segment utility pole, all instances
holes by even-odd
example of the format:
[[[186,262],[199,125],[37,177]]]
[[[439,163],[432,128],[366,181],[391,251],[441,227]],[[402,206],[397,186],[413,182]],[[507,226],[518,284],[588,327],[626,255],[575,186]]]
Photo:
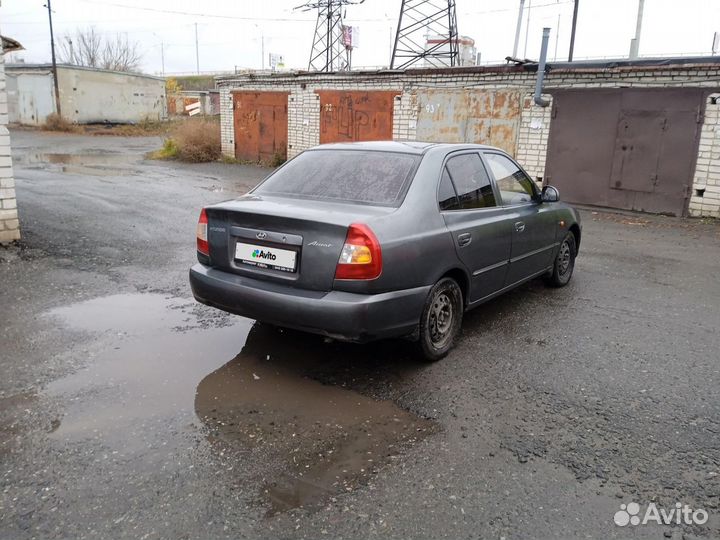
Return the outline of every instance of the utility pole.
[[[638,57],[639,47],[642,25],[644,5],[644,0],[638,0],[638,10],[636,22],[636,28],[635,37],[631,41],[629,56],[630,59],[635,59]]]
[[[524,6],[525,0],[520,0],[517,21],[514,43],[512,57],[517,59],[517,56],[519,41],[522,24],[522,19],[524,12]]]
[[[47,0],[45,7],[47,7],[49,20],[50,36],[51,49],[52,67],[54,82],[54,87],[56,110],[58,116],[62,116],[61,111],[60,97],[58,80],[56,59],[52,18],[51,0]]]
[[[570,42],[568,60],[568,62],[572,62],[573,58],[575,38],[578,13],[579,0],[574,0],[574,6],[572,24]]]
[[[553,61],[557,61],[558,48],[559,40],[559,32],[561,20],[561,16],[562,15],[558,14],[555,41],[555,43]]]
[[[72,38],[67,38],[68,41],[70,57],[70,62],[71,64],[75,64],[74,50]]]
[[[528,8],[526,20],[526,31],[525,38],[524,51],[523,58],[527,58],[527,50],[529,35],[530,22],[531,8],[531,1],[533,0],[528,0]]]
[[[162,74],[163,78],[165,76],[165,72],[164,55],[164,42],[161,41],[160,46],[161,44],[161,58]]]
[[[253,23],[260,33],[261,37],[261,69],[264,70],[265,68],[265,40],[264,31],[262,27],[256,23]]]
[[[199,57],[198,36],[198,24],[194,22],[195,30],[195,38],[196,60],[196,71],[198,75],[200,74],[199,65]]]

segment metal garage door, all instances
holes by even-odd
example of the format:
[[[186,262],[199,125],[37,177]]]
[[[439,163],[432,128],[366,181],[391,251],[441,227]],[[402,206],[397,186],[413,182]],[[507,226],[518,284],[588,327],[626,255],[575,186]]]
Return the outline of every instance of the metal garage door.
[[[237,159],[270,163],[285,160],[287,156],[288,118],[287,108],[288,92],[253,92],[239,91],[233,92],[235,155]]]
[[[385,140],[393,140],[393,116],[394,98],[399,93],[391,91],[328,91],[317,91],[320,98],[320,143]]]
[[[699,89],[601,89],[553,91],[553,107],[545,177],[546,181],[558,187],[564,200],[578,203],[675,215],[684,215],[692,183],[706,91]]]
[[[424,89],[417,92],[419,109],[417,128],[417,139],[423,141],[456,143],[463,142],[486,144],[499,147],[514,155],[516,150],[517,134],[521,111],[521,95],[517,91]]]

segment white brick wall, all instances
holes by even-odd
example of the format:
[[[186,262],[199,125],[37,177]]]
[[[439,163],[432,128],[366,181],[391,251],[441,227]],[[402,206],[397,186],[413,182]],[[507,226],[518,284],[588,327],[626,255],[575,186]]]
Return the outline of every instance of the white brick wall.
[[[293,157],[304,150],[319,144],[320,130],[320,102],[319,95],[309,88],[304,89],[298,88],[296,92],[292,92],[288,98],[288,158]]]
[[[693,190],[689,205],[690,215],[720,217],[720,93],[709,96],[706,106],[704,122],[701,131],[698,155],[694,177]]]
[[[221,139],[222,153],[227,156],[231,157],[235,157],[234,142],[233,107],[232,97],[229,87],[224,87],[220,89],[221,128]]]
[[[14,182],[10,152],[10,138],[7,126],[8,122],[7,99],[4,65],[4,58],[2,52],[2,46],[0,43],[0,244],[8,243],[20,239],[20,234]]]
[[[552,98],[549,94],[541,96],[551,104],[546,107],[542,107],[535,104],[533,98],[533,94],[529,93],[524,99],[521,113],[520,126],[518,132],[516,155],[518,161],[533,179],[539,179],[543,177],[546,157],[551,118]]]
[[[418,115],[417,89],[421,88],[510,89],[521,89],[527,92],[522,108],[515,155],[533,177],[543,177],[551,117],[551,106],[543,108],[534,104],[531,98],[537,74],[517,65],[490,69],[475,68],[448,70],[411,70],[404,72],[356,72],[336,74],[286,74],[218,77],[217,84],[221,91],[221,119],[224,155],[235,156],[232,122],[232,101],[228,98],[230,89],[243,89],[263,91],[286,91],[290,93],[288,100],[288,158],[298,153],[319,143],[319,100],[315,90],[397,90],[399,98],[394,101],[393,140],[415,140]],[[720,88],[720,64],[701,64],[690,66],[666,66],[553,69],[546,75],[545,86],[547,90],[562,88],[673,87],[697,87]],[[708,103],[704,122],[689,214],[695,216],[720,216],[720,105]]]

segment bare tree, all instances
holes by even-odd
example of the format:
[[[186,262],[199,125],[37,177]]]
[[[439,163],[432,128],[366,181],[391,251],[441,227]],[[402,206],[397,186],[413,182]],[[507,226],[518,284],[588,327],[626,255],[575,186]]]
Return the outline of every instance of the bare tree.
[[[129,41],[126,34],[124,37],[117,33],[113,39],[109,39],[105,42],[101,57],[102,68],[118,71],[137,71],[139,67],[142,56],[138,50],[138,43]]]
[[[60,43],[59,57],[61,62],[84,66],[99,67],[100,58],[100,54],[103,47],[102,38],[96,31],[92,26],[84,30],[77,29],[74,35],[65,34]]]
[[[60,61],[64,63],[120,71],[138,71],[142,57],[137,42],[130,42],[126,35],[117,34],[113,37],[105,38],[92,26],[84,30],[77,29],[74,35],[66,34],[60,42],[59,53]]]

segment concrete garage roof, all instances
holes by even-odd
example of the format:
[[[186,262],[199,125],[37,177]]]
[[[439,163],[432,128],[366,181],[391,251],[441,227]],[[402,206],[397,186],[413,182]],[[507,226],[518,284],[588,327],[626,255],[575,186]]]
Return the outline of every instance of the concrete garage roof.
[[[450,67],[440,68],[415,68],[403,70],[382,69],[374,70],[357,70],[333,72],[287,71],[283,72],[251,71],[234,74],[215,76],[217,82],[251,78],[265,79],[267,78],[276,79],[338,76],[345,77],[362,77],[382,75],[389,76],[406,74],[415,75],[451,74],[456,75],[482,73],[510,73],[537,72],[538,62],[530,61],[524,61],[520,63],[515,63],[480,66]],[[626,58],[614,59],[565,62],[550,62],[546,64],[548,72],[556,71],[579,72],[587,70],[594,71],[612,69],[621,69],[633,71],[647,71],[655,69],[669,70],[690,67],[708,66],[717,69],[720,64],[720,56],[702,56],[700,57],[673,57],[647,58],[632,60]]]
[[[68,69],[111,74],[139,77],[162,81],[166,81],[164,77],[135,72],[127,72],[117,71],[85,66],[81,66],[70,64],[57,64],[57,69]],[[47,71],[52,69],[52,64],[48,63],[15,63],[5,65],[6,71]]]

